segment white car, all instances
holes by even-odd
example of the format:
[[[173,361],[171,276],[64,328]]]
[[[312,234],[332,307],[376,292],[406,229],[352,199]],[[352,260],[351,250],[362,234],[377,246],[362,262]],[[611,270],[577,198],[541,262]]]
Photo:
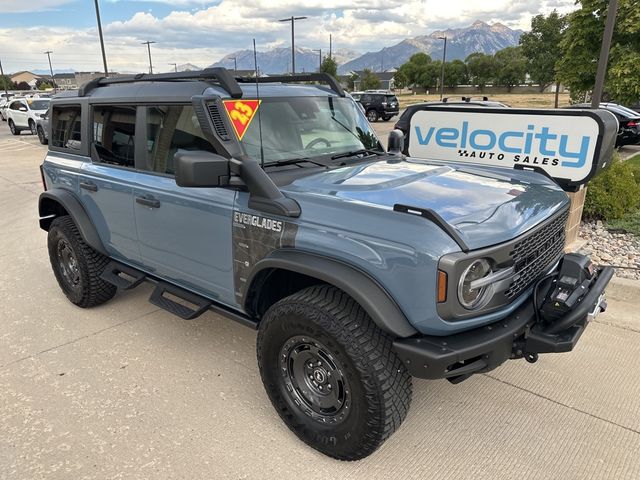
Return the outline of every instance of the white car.
[[[6,111],[11,101],[11,97],[7,98],[2,97],[4,98],[0,98],[0,120],[5,121],[7,120],[7,115]]]
[[[33,98],[29,99],[23,98],[13,98],[9,104],[9,106],[6,110],[6,115],[10,130],[13,135],[19,135],[22,130],[30,130],[32,134],[37,134],[36,126],[38,118],[48,110],[51,99],[45,98]]]

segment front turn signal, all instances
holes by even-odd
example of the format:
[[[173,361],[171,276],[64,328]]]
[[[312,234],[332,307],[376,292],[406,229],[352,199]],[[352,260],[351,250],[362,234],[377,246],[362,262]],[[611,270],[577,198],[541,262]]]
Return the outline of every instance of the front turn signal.
[[[446,301],[447,297],[447,274],[442,271],[438,271],[437,290],[437,299],[438,303],[442,303]]]

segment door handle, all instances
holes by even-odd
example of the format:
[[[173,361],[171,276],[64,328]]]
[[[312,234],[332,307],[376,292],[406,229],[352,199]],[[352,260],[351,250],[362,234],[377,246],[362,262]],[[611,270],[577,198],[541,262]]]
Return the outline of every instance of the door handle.
[[[136,197],[136,203],[153,208],[159,208],[160,206],[160,201],[154,198],[140,197]]]
[[[89,182],[80,182],[80,188],[90,191],[96,192],[98,189],[97,185],[95,183]]]

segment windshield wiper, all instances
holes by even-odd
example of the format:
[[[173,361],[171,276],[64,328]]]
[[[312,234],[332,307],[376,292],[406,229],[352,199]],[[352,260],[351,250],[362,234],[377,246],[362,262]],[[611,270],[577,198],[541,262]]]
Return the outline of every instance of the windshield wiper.
[[[306,162],[321,166],[327,167],[328,165],[325,163],[318,162],[305,157],[296,158],[284,160],[280,160],[273,162],[266,163],[265,166],[271,166],[275,165],[280,166],[285,165],[289,165]]]
[[[367,154],[374,154],[380,156],[385,154],[385,152],[379,151],[377,150],[365,149],[356,150],[337,154],[331,157],[332,160],[337,160],[335,159],[350,157],[358,155]]]

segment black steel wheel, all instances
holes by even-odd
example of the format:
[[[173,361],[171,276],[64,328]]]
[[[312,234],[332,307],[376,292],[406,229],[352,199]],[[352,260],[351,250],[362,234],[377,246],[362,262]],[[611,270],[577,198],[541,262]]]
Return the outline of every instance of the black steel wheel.
[[[323,453],[341,460],[357,460],[370,455],[398,428],[406,416],[411,401],[411,378],[393,350],[391,338],[376,326],[360,306],[344,292],[328,285],[320,285],[305,289],[279,301],[266,312],[261,322],[257,342],[257,354],[261,376],[268,395],[276,410],[287,425],[301,440]]]
[[[72,219],[68,216],[62,216],[55,219],[51,224],[48,235],[48,246],[50,261],[57,280],[61,288],[69,300],[73,303],[84,308],[92,307],[103,303],[112,298],[117,290],[115,286],[104,281],[99,277],[110,259],[95,250],[85,243]]]
[[[378,112],[374,109],[369,109],[366,114],[369,121],[370,122],[377,122],[379,117],[379,116]]]
[[[37,133],[39,141],[42,145],[46,145],[48,142],[48,141],[44,134],[44,130],[43,130],[42,126],[38,125],[37,128]]]

